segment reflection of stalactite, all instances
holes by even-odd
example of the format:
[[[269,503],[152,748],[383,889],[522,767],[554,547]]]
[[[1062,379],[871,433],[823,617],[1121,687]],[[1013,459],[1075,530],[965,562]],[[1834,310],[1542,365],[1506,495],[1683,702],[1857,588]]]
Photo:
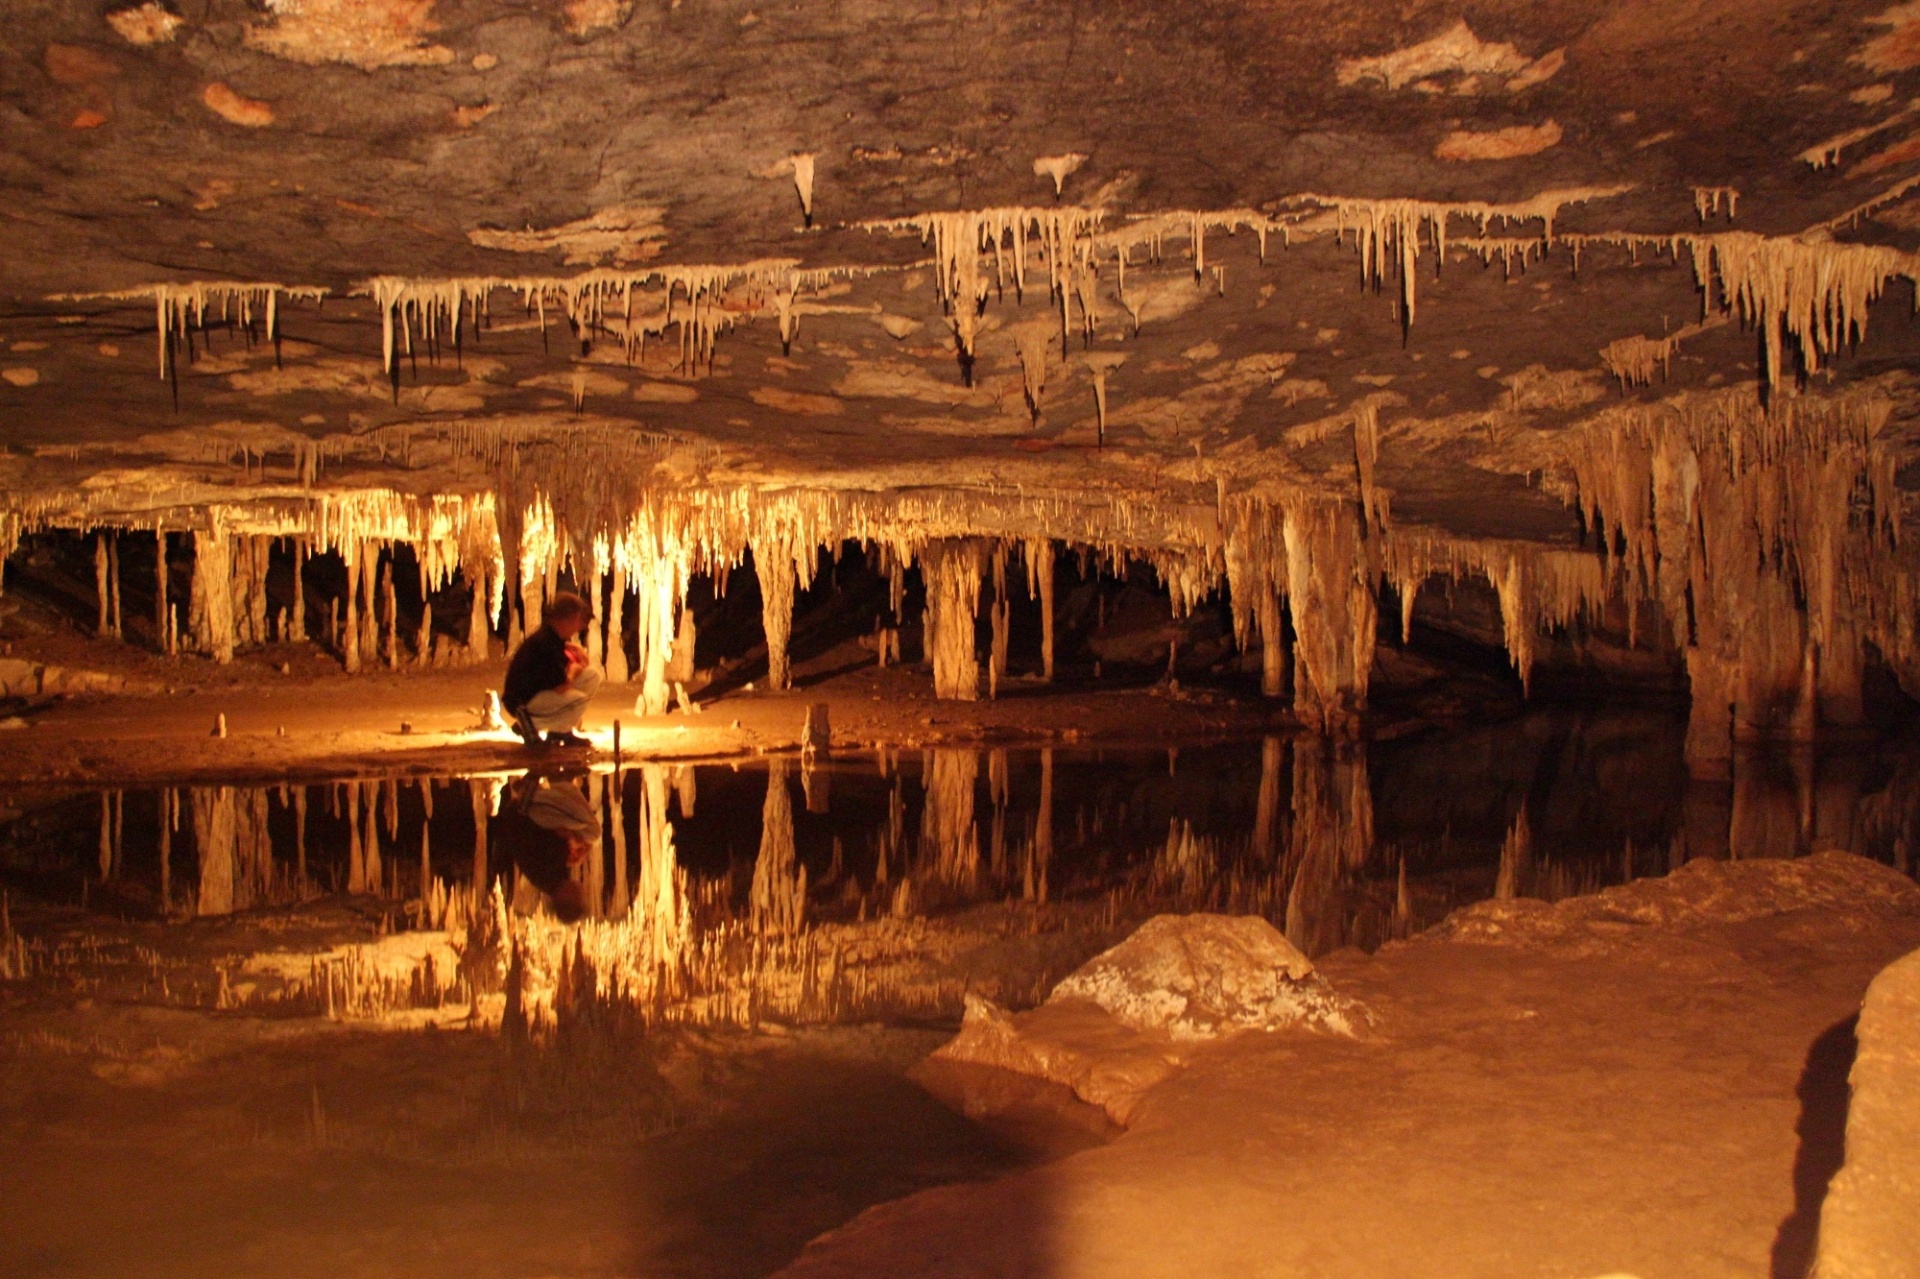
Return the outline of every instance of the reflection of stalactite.
[[[766,935],[786,935],[798,932],[803,927],[806,901],[806,870],[797,861],[792,809],[784,759],[768,761],[768,787],[763,812],[761,842],[751,887],[750,908],[753,930]]]
[[[1261,758],[1261,777],[1258,792],[1252,850],[1258,864],[1262,866],[1270,865],[1278,850],[1277,829],[1280,822],[1281,772],[1285,756],[1285,743],[1282,738],[1270,735],[1263,739]]]
[[[234,909],[237,839],[234,789],[226,786],[193,787],[191,795],[195,844],[198,863],[198,891],[195,910],[198,915],[228,914]]]
[[[1358,744],[1335,744],[1324,739],[1304,738],[1295,740],[1289,860],[1294,869],[1287,900],[1285,931],[1290,941],[1311,956],[1343,945],[1345,922],[1336,911],[1342,880],[1364,867],[1371,854],[1373,842],[1371,794],[1364,751]]]
[[[974,700],[979,696],[979,667],[975,645],[975,626],[985,555],[983,543],[968,539],[931,541],[922,551],[921,562],[927,590],[926,647],[932,663],[936,696],[945,700]]]
[[[1496,900],[1510,900],[1527,894],[1523,891],[1524,881],[1532,865],[1532,842],[1531,827],[1526,807],[1523,803],[1503,842],[1494,892]]]
[[[975,814],[975,793],[980,761],[978,752],[970,749],[936,748],[929,751],[924,783],[926,792],[920,836],[919,864],[922,877],[934,883],[968,890],[977,882],[980,862]]]
[[[1053,819],[1054,759],[1052,750],[1044,748],[1040,751],[1040,796],[1025,869],[1023,895],[1029,901],[1046,903],[1049,893],[1049,874],[1053,851]]]

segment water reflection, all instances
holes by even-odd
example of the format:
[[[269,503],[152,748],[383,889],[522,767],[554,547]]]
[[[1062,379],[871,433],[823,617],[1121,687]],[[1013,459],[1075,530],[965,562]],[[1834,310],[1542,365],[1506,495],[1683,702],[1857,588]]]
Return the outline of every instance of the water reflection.
[[[1744,755],[1724,782],[1689,780],[1681,756],[1684,724],[1655,715],[1543,713],[1449,737],[1373,745],[1279,737],[1166,751],[936,747],[920,751],[690,765],[644,764],[612,772],[338,781],[308,786],[200,786],[84,795],[12,794],[0,867],[18,887],[124,913],[209,917],[336,896],[403,928],[443,919],[451,893],[477,903],[497,880],[509,909],[632,923],[652,937],[703,937],[723,928],[759,938],[800,938],[817,925],[946,914],[984,903],[1101,903],[1127,917],[1162,908],[1263,913],[1309,954],[1406,935],[1483,896],[1565,897],[1704,857],[1787,857],[1835,847],[1879,858],[1909,873],[1920,778],[1920,753],[1911,742],[1865,751]]]

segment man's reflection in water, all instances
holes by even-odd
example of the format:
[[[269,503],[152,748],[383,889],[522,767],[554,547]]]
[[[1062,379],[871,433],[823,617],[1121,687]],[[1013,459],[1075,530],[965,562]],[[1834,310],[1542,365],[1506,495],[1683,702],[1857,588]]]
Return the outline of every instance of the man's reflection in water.
[[[490,844],[496,855],[511,860],[524,879],[545,895],[554,914],[565,923],[583,918],[587,905],[583,885],[570,873],[591,855],[601,836],[601,823],[581,787],[587,774],[581,769],[550,769],[523,774],[509,784],[489,831]]]

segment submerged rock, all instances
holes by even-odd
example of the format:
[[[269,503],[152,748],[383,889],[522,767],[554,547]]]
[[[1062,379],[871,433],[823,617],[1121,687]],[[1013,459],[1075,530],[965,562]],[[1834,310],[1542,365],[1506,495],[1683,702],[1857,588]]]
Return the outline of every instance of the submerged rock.
[[[1338,995],[1299,951],[1262,917],[1159,915],[1060,982],[1042,1006],[1019,1014],[969,995],[961,1032],[916,1071],[916,1078],[939,1097],[978,1119],[991,1116],[1007,1093],[1002,1071],[1063,1085],[1077,1100],[1102,1109],[1115,1124],[1128,1124],[1150,1089],[1181,1071],[1202,1042],[1244,1032],[1304,1028],[1350,1035],[1371,1018],[1362,1005]]]
[[[1057,985],[1048,1002],[1074,998],[1090,1000],[1124,1025],[1137,1030],[1163,1030],[1176,1039],[1206,1039],[1243,1030],[1278,1030],[1301,1024],[1345,1034],[1354,1034],[1356,1005],[1336,995],[1306,957],[1261,916],[1163,915],[1150,919],[1124,941],[1085,964]]]

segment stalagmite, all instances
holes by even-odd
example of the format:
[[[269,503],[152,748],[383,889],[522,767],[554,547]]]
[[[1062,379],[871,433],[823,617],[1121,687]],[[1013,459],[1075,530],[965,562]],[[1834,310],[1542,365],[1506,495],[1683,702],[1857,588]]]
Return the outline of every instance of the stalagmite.
[[[806,870],[798,861],[795,849],[792,807],[785,760],[776,757],[768,760],[768,777],[760,846],[750,892],[750,911],[754,932],[764,935],[790,935],[800,931],[804,923],[806,900]]]
[[[987,553],[984,544],[974,539],[947,539],[930,542],[923,548],[920,558],[927,596],[926,649],[932,664],[936,697],[949,700],[976,700],[979,692],[979,669],[974,638],[981,579]]]

